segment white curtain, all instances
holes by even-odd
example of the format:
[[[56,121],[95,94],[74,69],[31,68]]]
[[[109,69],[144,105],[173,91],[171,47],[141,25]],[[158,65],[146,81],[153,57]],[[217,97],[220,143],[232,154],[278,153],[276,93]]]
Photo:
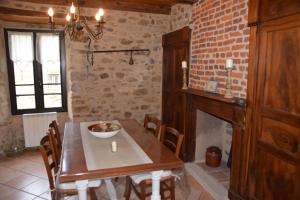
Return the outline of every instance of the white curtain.
[[[43,63],[46,63],[50,61],[52,62],[54,61],[58,61],[60,60],[59,41],[59,37],[60,36],[51,34],[45,33],[41,33],[37,34],[37,45],[39,50],[37,51],[39,60]]]
[[[31,84],[34,82],[33,73],[33,57],[34,59],[33,52],[33,35],[32,33],[22,32],[8,32],[10,57],[14,64],[15,82],[17,84]]]
[[[8,32],[9,38],[10,52],[10,56],[11,60],[15,62],[26,61],[33,61],[33,38],[32,33],[20,32]]]
[[[37,36],[37,58],[42,65],[43,69],[43,77],[44,83],[51,83],[53,79],[52,76],[58,76],[59,78],[57,79],[60,79],[60,57],[59,40],[59,35],[55,35],[47,33],[38,33]]]

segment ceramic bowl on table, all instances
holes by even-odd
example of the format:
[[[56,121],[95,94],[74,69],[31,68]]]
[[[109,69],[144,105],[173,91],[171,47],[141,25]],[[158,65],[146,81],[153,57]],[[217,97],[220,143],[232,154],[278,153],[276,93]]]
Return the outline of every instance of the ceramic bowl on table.
[[[118,124],[110,122],[101,122],[88,126],[88,128],[89,132],[94,136],[100,138],[108,138],[112,137],[118,133],[121,129],[121,126]]]

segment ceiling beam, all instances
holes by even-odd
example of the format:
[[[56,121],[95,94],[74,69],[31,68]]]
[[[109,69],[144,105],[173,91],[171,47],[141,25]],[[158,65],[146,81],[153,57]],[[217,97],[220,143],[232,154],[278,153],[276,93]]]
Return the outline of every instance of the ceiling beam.
[[[2,7],[0,5],[0,20],[10,21],[17,22],[32,23],[43,24],[47,24],[49,19],[47,13],[45,12],[38,11],[24,10],[12,8]],[[55,13],[54,18],[55,24],[59,25],[63,25],[67,24],[65,19],[66,15],[62,13]],[[94,17],[86,16],[86,19],[91,21],[95,20]]]
[[[101,0],[103,1],[95,0],[86,0],[84,1],[80,0],[80,1],[83,5],[82,4],[83,7],[92,8],[99,8],[101,7],[105,9],[118,10],[127,11],[131,11],[149,13],[166,14],[170,14],[172,2],[175,0],[119,0]],[[17,0],[17,1],[34,3],[51,5],[70,6],[72,2],[72,0],[49,0],[45,1],[41,0]],[[166,2],[170,2],[171,3],[166,3]]]
[[[17,9],[12,8],[0,7],[0,20],[2,20],[14,22],[31,23],[40,24],[47,24],[49,19],[48,18],[47,13],[38,11],[34,11]],[[63,25],[66,23],[65,19],[65,15],[61,14],[57,14],[57,16],[55,19],[55,23],[59,25]]]

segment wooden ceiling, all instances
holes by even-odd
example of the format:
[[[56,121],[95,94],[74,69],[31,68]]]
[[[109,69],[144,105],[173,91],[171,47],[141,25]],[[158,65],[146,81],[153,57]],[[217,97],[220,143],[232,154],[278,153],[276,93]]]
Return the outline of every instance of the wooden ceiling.
[[[81,5],[81,7],[94,8],[101,8],[114,10],[131,11],[147,13],[166,14],[170,14],[172,6],[178,3],[189,4],[193,4],[199,0],[15,0],[15,2],[25,2],[41,4],[47,8],[51,5],[55,5],[70,6],[72,2],[77,3]],[[0,1],[0,20],[1,20],[30,23],[45,23],[48,19],[47,14],[43,11],[37,11],[25,10],[14,8],[8,8]],[[56,24],[65,24],[65,14],[59,13],[55,13],[55,20]]]
[[[76,2],[84,7],[93,8],[97,8],[101,7],[105,9],[119,10],[128,11],[133,11],[149,13],[168,14],[170,14],[171,8],[174,5],[178,3],[188,4],[192,4],[198,1],[196,0],[18,0],[16,1],[27,2],[49,5],[61,5],[70,6],[72,2]]]

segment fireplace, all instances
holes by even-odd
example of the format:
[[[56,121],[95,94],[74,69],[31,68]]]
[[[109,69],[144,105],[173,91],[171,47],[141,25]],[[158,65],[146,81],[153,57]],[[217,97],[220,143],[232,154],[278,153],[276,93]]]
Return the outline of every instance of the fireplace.
[[[245,115],[246,105],[245,100],[237,98],[231,99],[227,99],[220,95],[192,89],[185,90],[182,90],[184,95],[184,106],[185,112],[183,118],[185,139],[183,147],[182,156],[185,162],[203,163],[203,150],[210,145],[216,145],[222,147],[223,155],[225,155],[223,159],[223,167],[225,162],[227,162],[228,150],[228,146],[223,149],[223,140],[219,141],[215,141],[216,138],[214,136],[203,139],[200,132],[205,130],[210,125],[202,126],[201,128],[201,123],[207,123],[204,118],[212,119],[215,126],[221,127],[220,132],[226,132],[226,128],[231,129],[230,140],[232,140],[231,145],[232,149],[232,159],[229,182],[226,191],[226,195],[233,199],[240,199],[240,194],[247,193],[247,182],[245,174],[247,173],[248,167],[247,159],[246,157],[249,145],[245,142],[247,137],[244,130],[245,124]],[[222,138],[223,133],[212,133]],[[197,120],[200,120],[201,122],[197,124]],[[200,141],[200,146],[196,143]],[[197,133],[200,137],[197,138]],[[203,143],[201,146],[201,140]]]
[[[227,163],[229,157],[232,139],[232,125],[229,123],[221,119],[207,113],[200,111],[202,110],[197,110],[196,125],[196,141],[195,158],[194,162],[201,163],[205,162],[206,149],[211,146],[215,146],[222,150],[222,162]]]

